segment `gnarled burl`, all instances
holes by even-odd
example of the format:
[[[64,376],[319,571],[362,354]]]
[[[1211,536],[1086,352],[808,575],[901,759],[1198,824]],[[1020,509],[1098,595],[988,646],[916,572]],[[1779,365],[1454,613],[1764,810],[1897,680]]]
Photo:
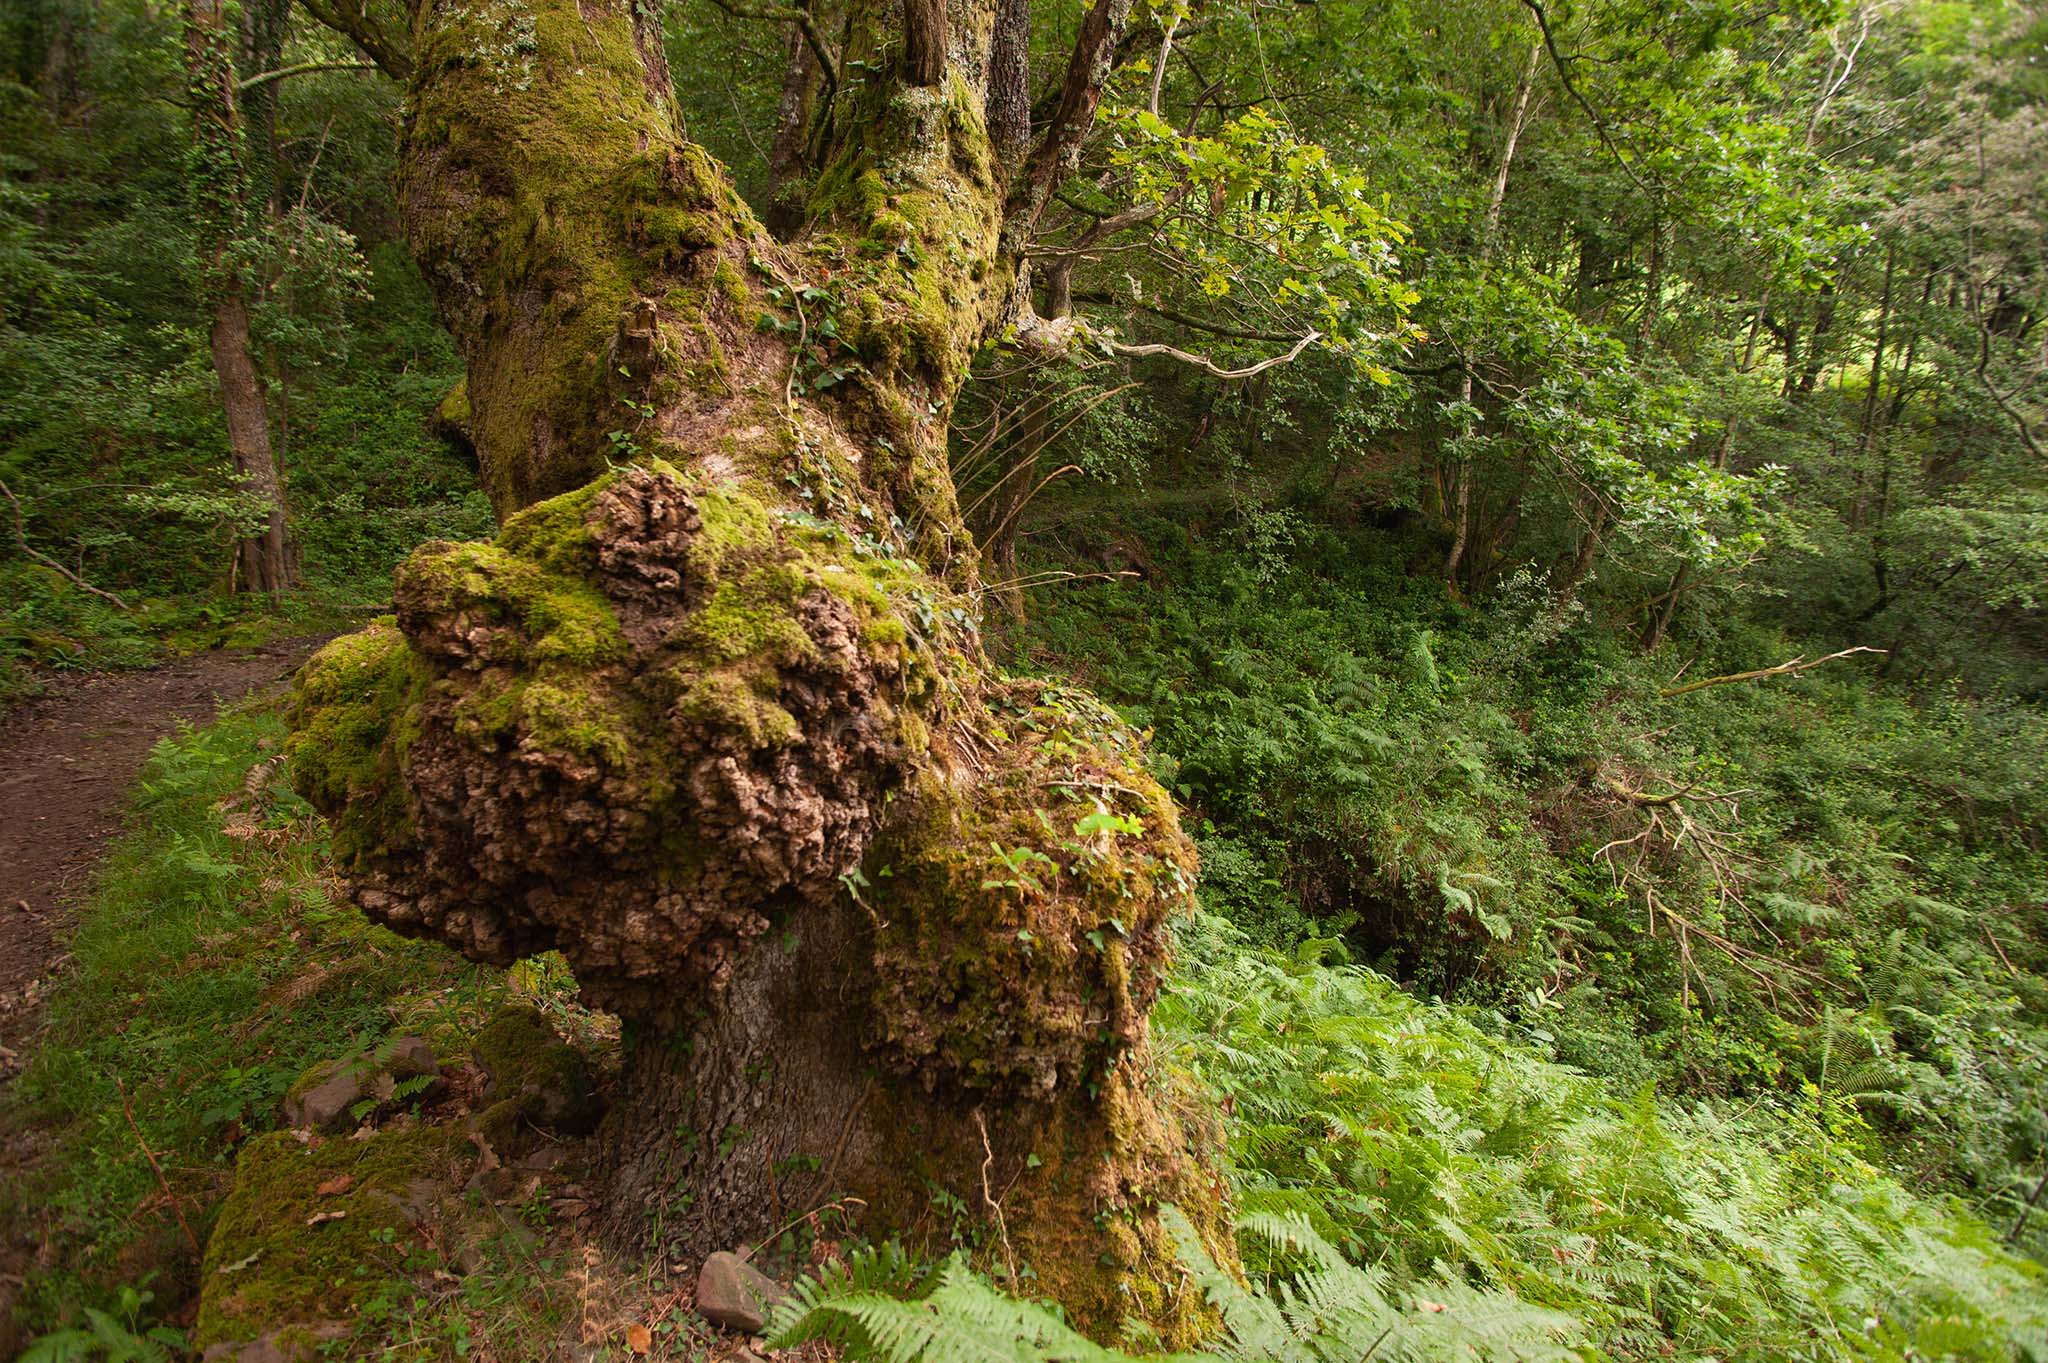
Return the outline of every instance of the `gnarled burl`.
[[[548,948],[563,952],[589,1000],[627,1020],[623,1089],[608,1122],[608,1227],[619,1247],[697,1254],[746,1242],[831,1201],[877,1232],[933,1230],[941,1191],[974,1209],[993,1263],[1031,1264],[1039,1284],[1100,1330],[1131,1312],[1182,1333],[1199,1314],[1154,1211],[1173,1200],[1214,1236],[1220,1197],[1149,1072],[1145,1013],[1161,982],[1167,920],[1188,901],[1195,863],[1170,800],[1142,768],[1133,734],[1085,695],[996,677],[977,644],[977,572],[945,464],[946,422],[972,353],[1003,324],[1020,279],[1019,243],[1090,116],[1126,4],[1103,0],[1085,23],[1053,128],[1006,160],[992,144],[984,111],[1018,105],[987,73],[1023,69],[994,51],[998,0],[850,7],[841,86],[823,113],[805,228],[793,244],[773,240],[674,119],[658,39],[623,0],[429,0],[419,17],[400,186],[411,237],[468,368],[469,428],[504,529],[494,544],[428,544],[398,571],[393,618],[328,647],[299,680],[291,751],[302,789],[334,819],[335,850],[356,902],[374,919],[500,965]]]

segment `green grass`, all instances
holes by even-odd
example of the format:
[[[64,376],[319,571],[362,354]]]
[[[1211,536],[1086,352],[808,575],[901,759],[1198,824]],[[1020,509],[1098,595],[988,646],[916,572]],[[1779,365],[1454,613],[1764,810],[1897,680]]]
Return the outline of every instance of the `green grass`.
[[[243,1139],[274,1124],[278,1099],[306,1066],[406,1030],[446,1038],[476,1025],[505,991],[502,974],[469,967],[445,950],[396,938],[330,898],[323,877],[324,832],[266,756],[282,741],[283,723],[269,710],[248,710],[160,744],[142,777],[131,833],[118,844],[81,913],[71,964],[49,1001],[47,1030],[15,1088],[6,1124],[45,1132],[42,1154],[21,1184],[0,1191],[0,1219],[40,1228],[55,1252],[25,1290],[22,1312],[31,1332],[76,1323],[87,1306],[118,1306],[121,1287],[152,1291],[165,1306],[189,1296],[213,1215],[232,1180],[235,1150]]]

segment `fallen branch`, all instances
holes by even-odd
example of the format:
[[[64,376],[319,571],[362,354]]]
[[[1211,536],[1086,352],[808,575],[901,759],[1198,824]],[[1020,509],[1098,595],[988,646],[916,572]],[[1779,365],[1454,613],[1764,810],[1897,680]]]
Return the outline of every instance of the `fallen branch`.
[[[33,548],[28,541],[20,501],[4,481],[0,481],[0,495],[4,495],[11,505],[16,538],[23,553],[55,571],[78,588],[106,600],[122,611],[130,609],[126,602],[113,593],[96,587],[52,558]]]
[[[1716,686],[1785,675],[1794,675],[1829,662],[1864,653],[1883,655],[1889,650],[1867,646],[1856,646],[1821,657],[1809,660],[1801,656],[1771,667],[1711,677],[1681,686],[1668,686],[1659,692],[1660,697],[1673,697]]]

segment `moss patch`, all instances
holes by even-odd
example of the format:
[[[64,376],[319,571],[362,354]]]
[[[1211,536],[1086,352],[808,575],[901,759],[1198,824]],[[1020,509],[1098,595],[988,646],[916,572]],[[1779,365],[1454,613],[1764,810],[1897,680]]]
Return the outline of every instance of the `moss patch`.
[[[920,793],[924,815],[879,846],[866,867],[876,914],[876,1013],[883,1054],[895,1068],[966,1088],[1016,1097],[1092,1084],[1139,1042],[1165,966],[1166,922],[1191,904],[1196,862],[1167,795],[1140,765],[1137,739],[1110,710],[1084,695],[1031,684],[1016,684],[996,695],[991,733],[1006,742],[986,777],[960,792],[932,779]]]
[[[196,1344],[202,1349],[217,1342],[250,1340],[285,1326],[349,1320],[364,1292],[378,1281],[402,1276],[397,1265],[426,1227],[460,1212],[454,1191],[466,1177],[475,1150],[459,1132],[438,1126],[380,1130],[366,1140],[336,1139],[305,1145],[288,1132],[266,1135],[245,1146],[237,1166],[237,1182],[208,1241]]]
[[[539,1010],[529,1005],[515,1005],[502,1010],[477,1034],[472,1054],[489,1076],[485,1108],[477,1119],[479,1129],[500,1154],[512,1154],[530,1144],[529,1134],[533,1125],[579,1135],[592,1129],[602,1109],[583,1053],[563,1041]]]
[[[413,824],[402,776],[406,748],[418,732],[410,711],[427,684],[427,673],[414,659],[392,617],[382,617],[362,632],[335,640],[308,661],[296,678],[289,713],[293,729],[285,745],[297,788],[319,806],[346,811],[333,829],[335,852],[344,859],[354,860],[392,853],[412,845]]]

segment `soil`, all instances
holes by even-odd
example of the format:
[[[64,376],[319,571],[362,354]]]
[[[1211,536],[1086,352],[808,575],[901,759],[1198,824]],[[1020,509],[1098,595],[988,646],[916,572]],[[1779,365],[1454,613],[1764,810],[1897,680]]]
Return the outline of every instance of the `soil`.
[[[88,887],[93,869],[122,826],[129,792],[151,747],[183,722],[205,722],[222,706],[282,681],[321,643],[324,635],[278,641],[255,649],[197,655],[147,671],[57,678],[48,693],[0,717],[0,1087],[10,1079],[32,1033],[51,979],[64,962],[74,900]]]

